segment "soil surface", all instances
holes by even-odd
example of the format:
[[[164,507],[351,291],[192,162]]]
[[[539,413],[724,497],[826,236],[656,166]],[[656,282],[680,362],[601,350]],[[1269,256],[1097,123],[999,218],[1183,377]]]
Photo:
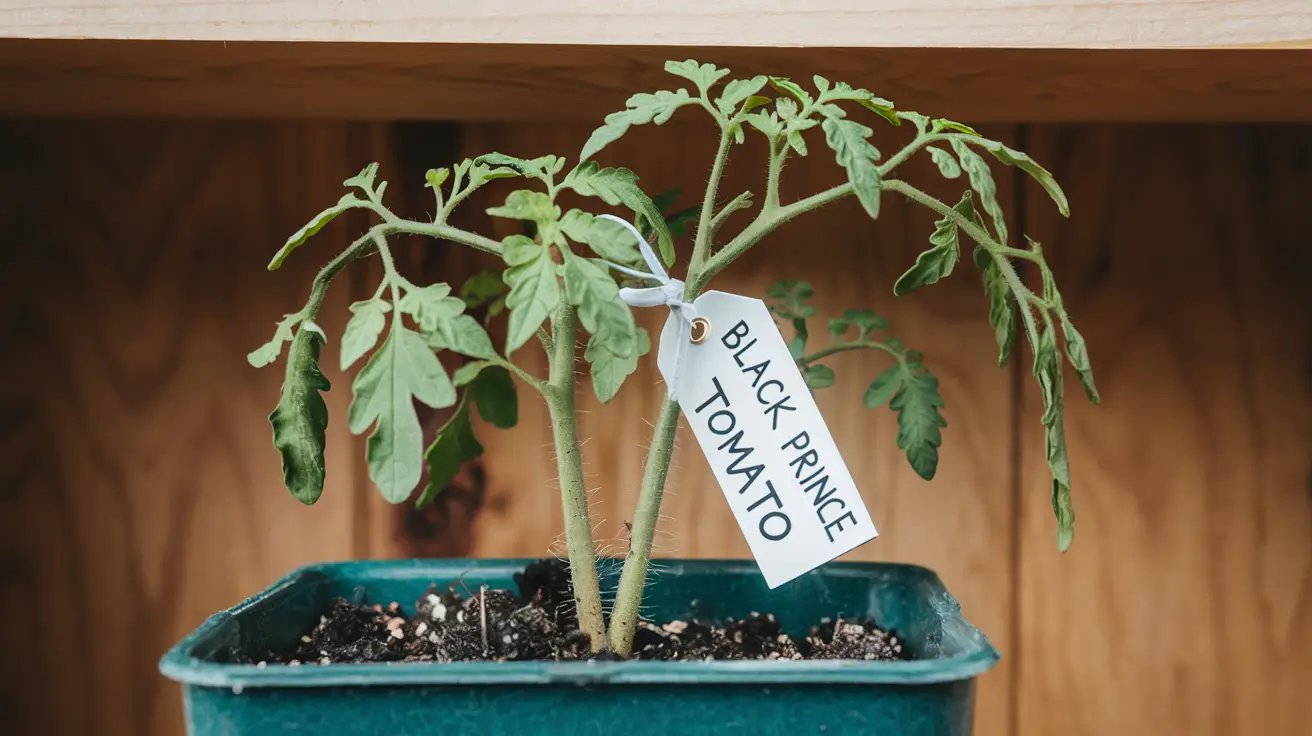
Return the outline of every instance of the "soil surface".
[[[339,598],[331,602],[313,629],[302,636],[293,652],[268,652],[259,660],[242,657],[237,661],[261,665],[328,665],[336,663],[617,659],[616,654],[589,652],[588,639],[576,626],[567,564],[554,559],[534,562],[514,578],[521,594],[502,589],[466,589],[460,582],[443,589],[433,586],[414,604],[415,615],[406,617],[399,602],[358,604]],[[789,660],[812,659],[902,660],[911,659],[897,633],[879,628],[872,619],[822,619],[800,640],[787,635],[774,615],[754,613],[745,618],[711,623],[678,620],[662,624],[641,620],[636,631],[632,658],[640,660]]]

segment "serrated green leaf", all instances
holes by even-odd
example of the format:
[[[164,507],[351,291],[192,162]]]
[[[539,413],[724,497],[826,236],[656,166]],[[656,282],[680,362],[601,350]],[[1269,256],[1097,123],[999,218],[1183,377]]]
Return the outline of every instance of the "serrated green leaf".
[[[510,289],[506,302],[510,315],[508,323],[505,355],[510,355],[529,340],[558,303],[560,295],[556,264],[551,258],[545,247],[521,235],[513,235],[503,240],[503,257],[511,267],[506,270],[503,277]]]
[[[408,289],[397,306],[402,313],[411,315],[424,333],[440,333],[449,343],[452,339],[451,326],[453,320],[464,312],[466,306],[464,300],[450,295],[451,287],[443,282],[419,288]]]
[[[302,321],[298,314],[287,315],[277,324],[274,336],[262,346],[248,353],[247,360],[252,367],[259,368],[266,366],[277,360],[285,343],[293,339],[293,328]]]
[[[494,152],[476,157],[473,162],[473,168],[483,167],[490,173],[500,168],[509,168],[526,176],[533,177],[558,173],[563,166],[563,159],[554,155],[548,155],[533,159],[524,159]]]
[[[897,439],[898,447],[904,451],[911,466],[923,479],[930,480],[935,476],[938,460],[938,448],[942,443],[941,428],[948,426],[938,410],[945,405],[938,389],[938,380],[921,364],[908,361],[900,366],[902,373],[901,384],[889,403],[889,408],[898,413],[899,432]]]
[[[872,409],[883,405],[891,399],[902,386],[904,368],[899,364],[889,368],[874,379],[864,394],[863,399],[865,406]]]
[[[544,244],[561,244],[558,220],[561,216],[560,208],[553,203],[551,198],[546,193],[530,190],[518,190],[510,193],[502,206],[489,208],[485,211],[490,216],[530,221],[536,225],[538,236]]]
[[[774,107],[779,119],[786,121],[790,121],[795,120],[799,111],[798,103],[792,99],[787,97],[779,97]]]
[[[577,209],[572,209],[560,220],[560,229],[573,241],[588,245],[599,257],[620,265],[642,264],[642,258],[638,244],[631,233],[621,224],[609,219],[597,218],[593,215]]]
[[[827,366],[816,364],[806,366],[803,370],[803,376],[807,386],[812,390],[829,387],[833,385],[835,381],[835,375],[833,370]]]
[[[384,342],[357,376],[353,384],[353,397],[348,413],[348,426],[353,433],[360,434],[372,425],[376,427],[367,442],[366,449],[370,477],[388,502],[399,503],[411,495],[422,475],[422,431],[413,402],[418,400],[436,409],[451,406],[456,402],[455,389],[436,356],[420,334],[397,324]]]
[[[368,192],[372,191],[378,168],[378,162],[371,162],[355,176],[343,181],[343,186],[348,187],[356,187]]]
[[[435,189],[439,189],[445,182],[448,178],[451,172],[448,168],[443,167],[436,169],[431,169],[427,170],[425,177],[426,182],[425,187]]]
[[[989,321],[995,332],[995,337],[999,350],[999,367],[1005,365],[1010,355],[1015,338],[1016,320],[1013,307],[1014,299],[1007,283],[993,257],[983,247],[977,247],[974,252],[975,263],[981,270],[983,286],[989,301]]]
[[[594,130],[579,154],[579,161],[587,161],[606,146],[622,137],[632,125],[652,123],[659,125],[667,122],[676,110],[682,106],[696,102],[683,88],[673,91],[660,90],[654,93],[638,93],[628,99],[625,110],[607,115],[602,126]]]
[[[691,59],[683,61],[667,61],[665,65],[665,71],[671,74],[682,77],[691,81],[705,94],[706,90],[729,74],[730,70],[726,68],[719,68],[712,64],[708,63],[703,64]]]
[[[890,326],[888,320],[869,310],[849,310],[845,311],[841,318],[830,318],[829,323],[830,333],[835,336],[843,335],[852,326],[858,327],[859,339],[863,339],[872,331],[878,329],[886,329]]]
[[[977,137],[981,135],[971,127],[962,123],[942,118],[939,118],[932,121],[931,132],[936,133],[946,130],[958,132]]]
[[[815,315],[816,307],[807,303],[814,295],[814,288],[809,282],[800,280],[787,280],[773,283],[767,286],[765,291],[766,297],[775,301],[768,305],[771,312],[784,319],[805,319]]]
[[[440,492],[449,485],[464,464],[482,455],[483,448],[474,435],[469,407],[469,391],[465,396],[457,410],[443,427],[439,429],[433,442],[423,454],[428,470],[428,483],[416,502],[416,507],[421,509],[432,503]]]
[[[324,452],[328,414],[326,404],[321,394],[332,387],[317,365],[323,336],[314,329],[302,328],[292,339],[280,400],[269,417],[273,432],[273,444],[280,454],[285,485],[296,499],[307,505],[315,503],[322,494],[325,476]]]
[[[272,271],[277,270],[293,251],[321,230],[336,217],[349,210],[367,204],[349,192],[341,198],[338,203],[322,211],[290,236],[283,245],[275,254],[268,265],[267,270]]]
[[[879,171],[875,163],[881,154],[867,139],[874,132],[869,128],[856,122],[843,119],[827,118],[822,124],[828,145],[834,150],[837,163],[845,168],[855,194],[870,217],[876,218],[879,212],[881,185]]]
[[[623,204],[641,215],[656,229],[659,251],[666,265],[672,265],[675,257],[673,240],[663,216],[654,203],[638,186],[638,177],[632,171],[622,168],[600,168],[596,162],[586,160],[570,172],[560,187],[572,189],[582,195],[596,197],[613,206]]]
[[[773,139],[780,135],[783,130],[783,125],[778,116],[765,110],[759,110],[756,112],[745,116],[744,121],[762,133],[768,138]]]
[[[730,116],[736,113],[738,106],[761,90],[766,84],[767,79],[764,75],[747,80],[733,80],[726,84],[720,96],[715,102],[716,107],[726,116]]]
[[[785,77],[772,77],[769,77],[769,83],[777,92],[790,96],[797,101],[805,105],[810,103],[812,99],[808,92],[801,86]]]
[[[958,139],[952,139],[951,145],[971,183],[972,188],[979,196],[981,204],[992,219],[999,243],[1005,245],[1007,241],[1007,228],[1003,211],[997,199],[996,185],[987,162],[965,143]]]
[[[894,286],[894,293],[900,296],[924,286],[930,285],[951,274],[960,258],[957,226],[954,220],[946,218],[936,221],[936,230],[929,238],[932,247],[919,255],[915,264],[897,280]],[[969,193],[965,193],[953,210],[968,218],[973,216],[973,200]]]
[[[578,307],[578,316],[584,327],[603,347],[617,357],[624,358],[634,354],[636,325],[630,307],[620,298],[618,287],[604,265],[576,256],[568,256],[565,262],[566,296],[570,303]]]
[[[787,141],[790,147],[799,155],[805,157],[808,152],[804,139],[801,133],[795,131],[787,134]]]
[[[635,348],[630,356],[620,357],[611,352],[594,336],[589,340],[584,356],[590,366],[590,373],[594,392],[601,403],[607,403],[616,396],[623,383],[636,370],[640,356],[646,355],[652,349],[649,335],[645,329],[638,327],[635,333]]]
[[[1069,204],[1065,194],[1051,173],[1024,153],[1010,148],[1003,144],[996,141],[986,140],[974,141],[974,143],[984,148],[994,155],[997,159],[1005,164],[1019,168],[1027,173],[1044,188],[1056,205],[1063,216],[1069,217],[1070,213]]]
[[[349,307],[353,315],[343,331],[340,358],[340,369],[345,371],[374,347],[386,323],[386,314],[391,310],[391,306],[387,301],[371,299],[354,303]]]
[[[949,179],[954,179],[959,177],[962,173],[961,168],[956,158],[944,150],[936,147],[930,146],[928,149],[932,160],[938,167],[942,176]]]
[[[1100,404],[1100,396],[1095,384],[1090,361],[1086,344],[1082,336],[1076,329],[1065,312],[1061,311],[1059,315],[1066,343],[1066,354],[1071,364],[1074,368],[1089,400],[1095,404]]]
[[[1057,539],[1059,551],[1066,552],[1073,540],[1074,512],[1070,494],[1070,472],[1063,426],[1063,399],[1061,364],[1050,325],[1040,336],[1038,344],[1034,346],[1034,374],[1039,382],[1044,409],[1042,421],[1045,427],[1046,456],[1052,477],[1052,504],[1057,523]]]
[[[837,101],[841,100],[854,101],[869,110],[876,113],[895,126],[901,125],[893,103],[865,89],[855,89],[842,82],[837,82],[832,90],[821,96],[827,101]]]
[[[477,319],[467,314],[461,314],[450,320],[448,329],[426,333],[424,337],[431,348],[436,351],[447,350],[478,359],[489,360],[497,357],[495,349],[487,332]]]

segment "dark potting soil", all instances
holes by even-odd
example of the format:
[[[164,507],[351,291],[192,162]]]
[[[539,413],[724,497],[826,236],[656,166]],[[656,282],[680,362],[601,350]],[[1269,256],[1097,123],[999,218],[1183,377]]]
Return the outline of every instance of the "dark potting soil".
[[[443,589],[433,586],[414,604],[415,615],[406,617],[399,602],[358,604],[339,598],[331,602],[314,628],[301,637],[294,651],[266,653],[263,657],[238,659],[243,663],[302,665],[345,663],[615,659],[615,654],[590,652],[588,637],[577,629],[567,565],[554,559],[535,562],[514,577],[520,595],[504,589],[466,589],[460,582]],[[904,660],[912,658],[897,633],[879,628],[872,619],[823,619],[799,640],[784,633],[778,620],[771,614],[752,613],[749,617],[718,622],[674,621],[662,624],[641,620],[635,634],[632,659],[676,661],[713,660],[790,660],[813,659]]]

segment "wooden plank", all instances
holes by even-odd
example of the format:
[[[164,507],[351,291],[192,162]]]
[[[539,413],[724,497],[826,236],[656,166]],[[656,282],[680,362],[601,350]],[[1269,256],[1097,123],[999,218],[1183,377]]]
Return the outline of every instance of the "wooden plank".
[[[1165,48],[1276,44],[1307,49],[1312,43],[1312,18],[1302,0],[1177,0],[1148,3],[1125,0],[1071,0],[1041,3],[1030,0],[998,0],[985,4],[964,0],[940,0],[928,6],[918,0],[869,0],[863,3],[815,2],[800,6],[762,0],[722,0],[711,6],[694,0],[618,3],[597,0],[555,0],[530,4],[506,0],[469,3],[450,1],[418,4],[404,0],[382,0],[365,4],[295,0],[248,0],[180,5],[162,0],[117,0],[38,5],[20,0],[5,0],[0,3],[0,28],[13,37],[199,40],[597,44],[623,45],[750,46]]]
[[[1295,51],[1100,51],[1032,49],[812,48],[545,46],[430,44],[286,43],[52,40],[0,39],[0,113],[5,115],[498,121],[577,120],[598,124],[605,114],[621,108],[631,93],[673,86],[678,81],[662,72],[664,60],[694,57],[749,73],[775,73],[806,80],[813,73],[867,87],[907,108],[979,122],[1312,120],[1312,54]]]
[[[1303,734],[1312,711],[1312,499],[1308,491],[1312,468],[1312,403],[1307,374],[1312,355],[1312,259],[1306,246],[1312,214],[1305,204],[1312,193],[1312,128],[1306,127],[1035,127],[1028,148],[1066,184],[1076,219],[1059,223],[1041,192],[1030,192],[1030,233],[1045,243],[1067,303],[1088,343],[1105,403],[1096,409],[1075,396],[1066,413],[1077,517],[1075,545],[1065,557],[1056,554],[1036,394],[1027,385],[1023,421],[1020,734]]]
[[[911,263],[933,228],[931,216],[889,196],[878,224],[871,221],[855,202],[842,202],[828,211],[791,223],[715,283],[715,287],[759,296],[767,283],[791,276],[816,282],[821,315],[836,315],[846,308],[873,307],[892,319],[899,335],[924,352],[943,382],[949,422],[938,480],[929,484],[916,477],[895,445],[896,420],[887,410],[868,410],[860,403],[864,389],[884,365],[873,355],[842,354],[833,361],[839,383],[819,394],[821,406],[883,535],[849,558],[911,561],[935,568],[962,602],[968,616],[1007,652],[1013,613],[1011,421],[1014,403],[1010,373],[999,370],[978,279],[967,273],[906,300],[893,299],[890,284]],[[481,426],[480,438],[487,450],[481,466],[486,478],[486,508],[477,518],[473,556],[541,555],[558,548],[561,514],[546,409],[538,398],[522,392],[520,426],[510,433]],[[615,400],[600,406],[585,383],[580,394],[580,422],[599,550],[620,555],[626,547],[625,521],[635,504],[645,450],[663,391],[652,357],[646,358]],[[655,546],[659,557],[749,557],[749,551],[703,457],[685,426],[681,431]],[[693,136],[670,130],[637,130],[605,152],[605,159],[637,170],[649,192],[662,191],[681,184],[696,190],[715,148],[709,129]],[[503,125],[466,128],[465,156],[495,150],[513,155],[572,154],[588,136],[589,128],[566,125]],[[983,680],[978,717],[981,734],[1008,734],[1011,720],[1010,659]],[[792,199],[835,183],[843,176],[827,152],[815,150],[809,158],[789,163],[783,195]],[[761,191],[764,151],[751,142],[735,156],[722,191],[725,199],[749,188]],[[466,249],[453,249],[445,272],[453,279],[490,262]],[[665,319],[664,310],[650,309],[638,313],[639,322],[656,335]],[[521,351],[529,369],[542,375],[546,365],[532,344]],[[911,179],[942,184],[927,165],[909,167]],[[814,326],[816,346],[828,339],[822,320]],[[493,226],[509,235],[513,224],[502,221]],[[728,228],[742,227],[747,217],[742,214]],[[952,197],[951,186],[931,188]],[[679,243],[685,258],[690,245]]]
[[[164,650],[215,611],[237,603],[301,563],[353,556],[358,450],[343,421],[348,394],[331,346],[322,364],[335,387],[326,397],[335,420],[328,429],[329,482],[320,504],[308,509],[286,494],[266,419],[283,381],[281,365],[256,371],[243,357],[271,335],[276,319],[300,306],[320,257],[293,258],[277,275],[263,270],[270,252],[326,202],[337,199],[340,179],[360,154],[353,129],[343,125],[57,122],[4,123],[0,178],[7,245],[0,252],[0,422],[0,596],[2,605],[0,687],[7,733],[175,734],[182,728],[178,687],[157,675],[157,660]],[[340,334],[350,289],[338,288],[330,293],[324,319],[331,334]],[[346,227],[323,232],[323,249],[341,247]]]

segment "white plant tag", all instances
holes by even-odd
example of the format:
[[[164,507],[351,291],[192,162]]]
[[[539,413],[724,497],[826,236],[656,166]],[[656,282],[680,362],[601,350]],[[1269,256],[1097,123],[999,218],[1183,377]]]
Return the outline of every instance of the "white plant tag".
[[[876,529],[813,398],[765,304],[761,300],[710,290],[693,301],[697,316],[710,322],[709,336],[699,344],[690,344],[688,331],[672,313],[662,333],[657,363],[668,384],[673,382],[683,412],[707,458],[769,587],[773,589],[877,537]]]

